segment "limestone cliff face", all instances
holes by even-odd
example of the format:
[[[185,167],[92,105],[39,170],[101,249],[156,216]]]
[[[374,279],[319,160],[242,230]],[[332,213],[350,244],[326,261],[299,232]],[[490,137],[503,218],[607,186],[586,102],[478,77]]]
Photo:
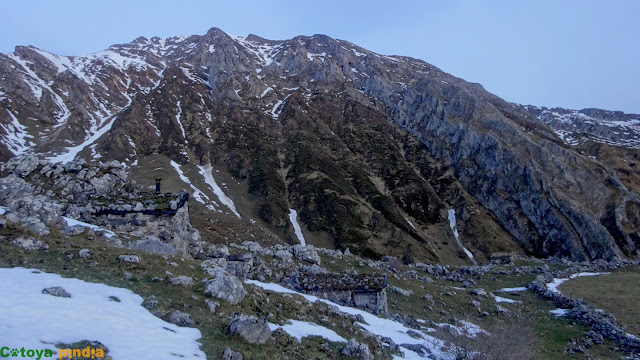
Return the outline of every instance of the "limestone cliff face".
[[[27,151],[58,162],[77,156],[92,160],[119,160],[139,182],[155,176],[168,177],[199,194],[200,225],[211,237],[224,236],[211,220],[224,222],[228,228],[258,227],[286,241],[298,242],[291,225],[290,209],[296,209],[304,231],[312,243],[354,250],[374,257],[389,254],[405,257],[407,261],[418,259],[451,262],[471,262],[456,240],[447,220],[448,209],[455,209],[459,217],[457,223],[463,245],[482,261],[493,251],[522,251],[539,256],[564,256],[580,260],[622,256],[637,257],[640,177],[632,165],[638,151],[626,144],[596,142],[602,131],[578,145],[563,141],[560,123],[548,121],[529,108],[505,102],[477,85],[460,80],[422,61],[404,57],[378,55],[350,43],[321,35],[278,41],[229,35],[215,28],[203,36],[140,39],[85,57],[59,57],[31,47],[19,47],[15,53],[0,55],[0,122],[3,134],[0,156],[3,160]],[[590,157],[595,150],[603,159]]]

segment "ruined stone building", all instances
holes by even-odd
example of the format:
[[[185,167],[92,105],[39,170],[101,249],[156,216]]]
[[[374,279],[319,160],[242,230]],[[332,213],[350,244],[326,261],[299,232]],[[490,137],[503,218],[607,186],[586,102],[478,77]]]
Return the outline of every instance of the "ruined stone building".
[[[386,291],[387,283],[386,275],[376,274],[358,274],[354,275],[350,274],[322,273],[318,274],[301,275],[294,279],[294,287],[299,291],[335,302],[339,304],[354,307],[361,308],[369,312],[376,313],[387,312],[388,308]]]

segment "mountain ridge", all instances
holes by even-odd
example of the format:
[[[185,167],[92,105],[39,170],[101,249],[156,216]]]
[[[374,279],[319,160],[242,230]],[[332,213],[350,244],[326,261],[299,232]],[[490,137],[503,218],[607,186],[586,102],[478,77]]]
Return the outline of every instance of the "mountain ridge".
[[[636,149],[610,141],[616,131],[603,132],[597,121],[585,131],[571,119],[572,134],[597,134],[576,145],[559,136],[568,123],[540,116],[547,110],[508,103],[477,85],[455,77],[419,59],[376,54],[353,44],[324,35],[300,36],[287,40],[267,40],[255,35],[241,37],[213,28],[204,35],[140,39],[82,57],[58,57],[35,48],[20,47],[12,54],[0,54],[0,98],[4,136],[0,153],[3,160],[32,150],[54,161],[66,161],[78,155],[91,160],[118,160],[128,166],[135,180],[145,183],[155,172],[176,178],[167,160],[174,161],[196,177],[197,166],[211,166],[226,178],[234,200],[241,201],[239,212],[260,221],[265,230],[291,243],[296,241],[288,216],[289,209],[296,208],[307,235],[315,242],[376,257],[388,254],[414,259],[460,263],[471,261],[462,249],[469,248],[482,262],[494,251],[517,251],[539,256],[564,256],[579,260],[637,256],[639,216],[633,209],[640,206],[637,190]],[[456,209],[463,247],[457,245],[447,219],[447,209]],[[630,118],[617,125],[625,129],[635,115],[605,114]],[[183,183],[206,195],[207,186]],[[209,193],[210,202],[203,200],[204,210],[216,200],[215,194]],[[146,166],[156,161],[161,170]],[[635,140],[634,126],[627,138]],[[208,226],[205,214],[201,226]],[[604,162],[590,157],[600,155]]]

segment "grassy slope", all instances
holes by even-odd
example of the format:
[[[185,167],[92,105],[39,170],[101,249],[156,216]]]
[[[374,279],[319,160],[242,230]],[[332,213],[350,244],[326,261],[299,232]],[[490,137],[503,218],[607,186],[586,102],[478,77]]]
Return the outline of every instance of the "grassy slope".
[[[569,296],[582,299],[595,306],[614,314],[618,322],[627,327],[627,331],[635,335],[640,335],[640,309],[638,306],[638,299],[640,299],[640,267],[636,266],[618,270],[609,274],[591,277],[579,277],[568,281],[562,284],[559,288],[560,291]]]
[[[22,230],[4,227],[0,229],[0,235],[5,236],[0,242],[0,267],[32,267],[74,278],[130,289],[144,298],[155,295],[160,305],[152,310],[167,314],[174,309],[190,313],[202,335],[202,349],[210,359],[217,359],[227,346],[240,351],[246,359],[264,359],[307,358],[312,359],[339,358],[338,353],[343,344],[331,343],[319,338],[306,338],[300,343],[284,333],[276,332],[266,345],[253,345],[226,333],[226,328],[234,314],[239,313],[258,316],[267,316],[270,322],[282,324],[286,320],[292,318],[314,322],[332,329],[345,338],[354,338],[369,343],[371,350],[376,349],[371,341],[364,338],[362,332],[349,321],[331,314],[326,306],[307,303],[294,298],[264,291],[249,285],[245,287],[248,294],[242,302],[235,306],[219,301],[221,305],[214,316],[210,313],[204,301],[202,280],[206,277],[196,261],[175,257],[167,260],[161,256],[112,247],[99,240],[90,240],[83,235],[66,238],[54,231],[45,241],[51,246],[48,251],[25,252],[7,244],[10,239],[16,237]],[[194,288],[175,287],[168,284],[166,270],[176,274],[194,277]],[[141,264],[121,264],[115,259],[121,254],[140,254]],[[82,248],[89,248],[94,255],[90,260],[82,260],[77,254]],[[123,277],[124,272],[130,272],[133,276],[130,280]],[[165,278],[160,282],[151,282],[153,277]],[[329,344],[328,351],[321,346],[325,343]],[[176,262],[178,267],[171,266],[168,262]]]
[[[337,358],[342,345],[329,343],[323,349],[324,340],[317,338],[306,338],[300,343],[283,333],[277,332],[266,345],[251,345],[225,332],[233,314],[239,313],[270,317],[268,321],[281,324],[289,318],[314,322],[332,329],[347,339],[354,337],[360,341],[367,342],[373,351],[381,349],[349,320],[331,314],[324,305],[306,303],[296,298],[264,291],[247,285],[248,296],[237,306],[222,304],[216,314],[210,314],[204,301],[202,279],[206,278],[196,261],[176,257],[167,259],[157,255],[141,253],[141,264],[121,264],[116,259],[117,255],[137,253],[126,249],[114,248],[99,239],[89,239],[84,235],[66,238],[55,231],[45,240],[51,248],[47,251],[24,252],[8,244],[9,240],[24,233],[21,229],[9,226],[0,229],[0,254],[0,267],[35,267],[67,276],[129,289],[144,297],[155,295],[160,303],[155,310],[166,314],[174,308],[189,313],[202,333],[202,348],[209,358],[216,359],[226,346],[241,351],[247,359],[324,358]],[[322,265],[333,272],[354,269],[360,273],[385,272],[391,285],[414,291],[412,296],[406,297],[388,291],[390,313],[409,314],[414,319],[421,319],[438,323],[448,323],[452,318],[470,321],[487,329],[504,319],[494,314],[496,307],[495,299],[471,296],[470,289],[461,289],[461,284],[438,279],[428,282],[394,274],[404,274],[409,268],[399,262],[395,263],[392,270],[383,271],[369,267],[357,257],[346,256],[340,261],[322,255]],[[586,354],[569,355],[565,351],[572,339],[582,337],[587,329],[552,315],[548,312],[554,307],[528,291],[516,294],[500,294],[505,297],[520,300],[522,304],[500,304],[504,307],[520,314],[521,325],[530,328],[535,337],[532,347],[538,354],[537,359],[559,359],[622,358],[623,354],[607,343],[590,348]],[[533,276],[506,274],[499,268],[477,280],[477,286],[491,292],[506,287],[525,286]],[[152,282],[153,277],[167,278],[166,272],[194,277],[194,288],[171,287],[166,281]],[[89,248],[94,255],[91,260],[82,260],[76,255],[81,248]],[[482,311],[490,312],[491,316],[482,317],[471,303],[473,299],[480,302]],[[434,297],[433,305],[422,298],[426,293]],[[380,358],[389,358],[388,350],[379,353]],[[123,272],[130,272],[133,276],[130,280],[123,277]],[[418,277],[430,275],[418,270]],[[269,265],[273,258],[264,258]],[[176,262],[178,266],[171,266],[168,262]]]

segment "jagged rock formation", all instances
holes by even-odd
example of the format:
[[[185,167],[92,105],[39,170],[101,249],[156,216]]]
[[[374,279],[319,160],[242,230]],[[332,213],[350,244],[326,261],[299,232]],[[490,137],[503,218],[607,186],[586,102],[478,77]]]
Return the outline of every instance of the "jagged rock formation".
[[[598,150],[614,161],[597,161],[565,142],[556,134],[560,126],[536,110],[505,102],[477,85],[460,80],[422,61],[405,57],[378,55],[350,43],[321,35],[278,41],[230,35],[214,28],[202,36],[140,39],[83,57],[59,57],[33,47],[18,47],[14,53],[0,55],[0,122],[3,139],[0,149],[0,160],[28,152],[59,162],[79,157],[123,162],[134,180],[147,183],[151,178],[171,177],[175,189],[187,185],[193,193],[199,228],[211,239],[228,237],[212,219],[241,233],[254,227],[263,239],[279,238],[293,244],[298,241],[288,216],[295,208],[306,239],[320,246],[347,249],[375,258],[388,253],[410,262],[419,259],[457,263],[469,262],[467,247],[480,262],[496,251],[522,251],[539,256],[559,255],[579,260],[638,256],[640,176],[632,166],[621,161],[638,156],[631,140],[620,143],[598,143]],[[457,243],[447,221],[448,209],[456,209],[461,243]],[[612,136],[587,128],[593,139]]]
[[[84,232],[88,226],[93,234],[100,233],[110,238],[115,235],[113,231],[123,232],[140,240],[125,244],[130,248],[159,253],[181,253],[185,256],[196,256],[203,250],[199,232],[191,226],[188,210],[188,193],[167,194],[144,193],[127,181],[127,174],[121,164],[113,161],[86,167],[83,161],[69,162],[63,165],[40,160],[31,154],[14,158],[0,167],[0,204],[8,221],[17,223],[41,236],[49,235],[51,227],[60,230],[66,235],[76,235]],[[39,243],[30,240],[20,243],[20,247],[37,247]],[[112,242],[122,246],[122,240],[115,238]]]

